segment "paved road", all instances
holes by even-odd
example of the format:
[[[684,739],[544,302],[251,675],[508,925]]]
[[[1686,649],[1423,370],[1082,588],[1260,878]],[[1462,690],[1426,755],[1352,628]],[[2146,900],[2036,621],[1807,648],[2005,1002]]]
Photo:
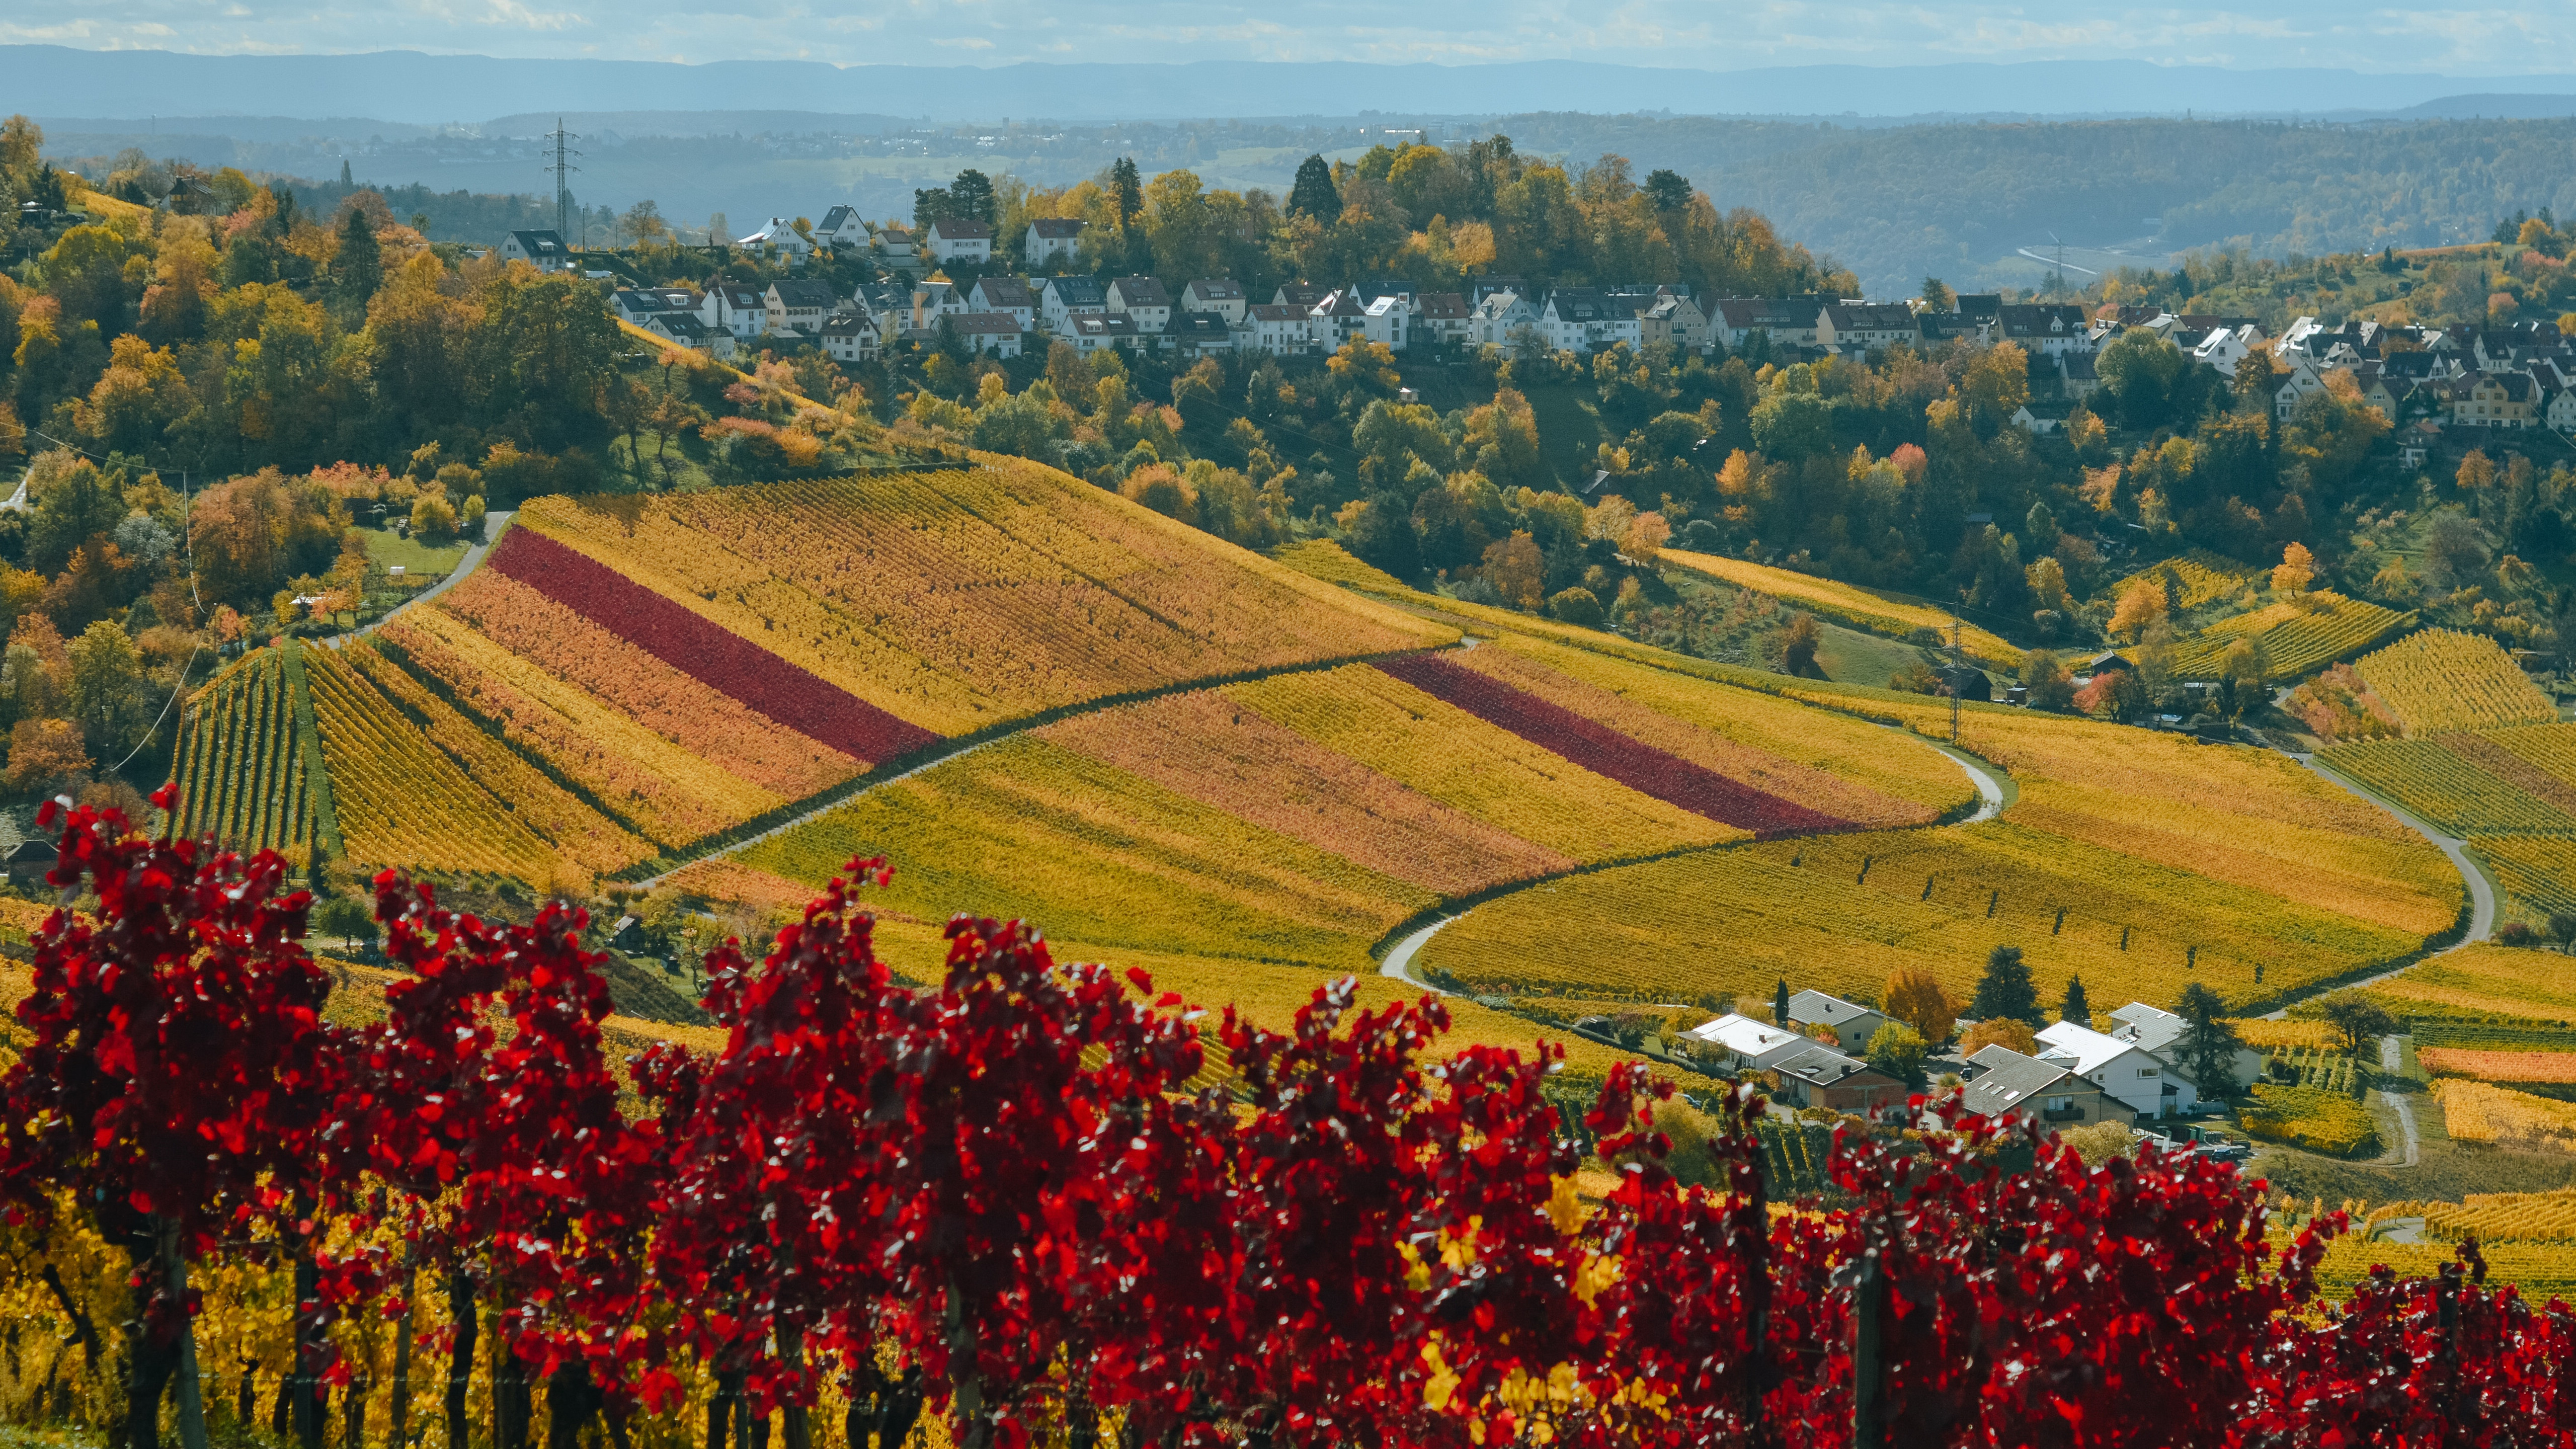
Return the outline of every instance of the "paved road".
[[[2395,1111],[2401,1126],[2403,1137],[2402,1162],[2388,1165],[2419,1166],[2420,1154],[2419,1135],[2410,1104],[2403,1095],[2383,1089],[2380,1094],[2385,1102]]]
[[[1433,922],[1404,937],[1389,952],[1381,966],[1381,974],[1442,995],[1451,994],[1443,989],[1412,977],[1407,968],[1416,954],[1434,935],[1458,916],[1452,915]]]

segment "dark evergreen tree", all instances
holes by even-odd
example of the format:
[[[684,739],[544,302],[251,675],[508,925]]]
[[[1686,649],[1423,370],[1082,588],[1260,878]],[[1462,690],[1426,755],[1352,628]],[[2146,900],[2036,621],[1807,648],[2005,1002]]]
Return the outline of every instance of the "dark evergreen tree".
[[[1789,1026],[1790,1000],[1790,993],[1784,977],[1777,982],[1773,1006],[1775,1024],[1784,1029]]]
[[[343,298],[362,310],[381,285],[383,273],[381,251],[373,224],[362,208],[351,206],[345,212],[340,230],[339,247],[333,266],[333,274]]]
[[[1662,215],[1678,211],[1690,202],[1691,188],[1689,181],[1678,173],[1668,169],[1656,169],[1647,176],[1641,189],[1654,209]]]
[[[2042,1026],[2036,989],[2021,947],[2000,945],[1991,952],[1968,1013],[1979,1020],[2006,1019],[2020,1021],[2036,1029]]]
[[[1129,157],[1120,157],[1110,168],[1110,189],[1116,205],[1119,225],[1124,228],[1132,225],[1144,209],[1140,174],[1134,160]]]
[[[2060,1021],[2091,1027],[2091,1017],[2084,987],[2079,976],[2070,976],[2061,1008]]]
[[[1330,166],[1320,154],[1312,154],[1302,162],[1296,174],[1287,203],[1287,210],[1292,215],[1302,212],[1313,216],[1320,222],[1328,224],[1338,219],[1342,205]]]
[[[992,182],[985,174],[974,168],[960,170],[946,191],[949,217],[960,220],[977,220],[991,226],[997,219],[997,201]]]
[[[2187,1023],[2177,1042],[2178,1066],[2204,1097],[2224,1098],[2236,1095],[2235,1061],[2243,1043],[2224,1018],[2225,1002],[2216,991],[2198,981],[2185,986],[2177,1002],[2177,1010]]]

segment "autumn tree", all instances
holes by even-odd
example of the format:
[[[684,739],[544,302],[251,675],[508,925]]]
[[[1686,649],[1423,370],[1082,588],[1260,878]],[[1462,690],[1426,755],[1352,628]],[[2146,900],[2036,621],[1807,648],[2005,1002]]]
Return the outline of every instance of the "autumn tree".
[[[1949,1039],[1959,1013],[1957,1005],[1930,972],[1918,967],[1907,967],[1892,974],[1887,983],[1883,1005],[1888,1016],[1911,1025],[1925,1042],[1938,1043]]]

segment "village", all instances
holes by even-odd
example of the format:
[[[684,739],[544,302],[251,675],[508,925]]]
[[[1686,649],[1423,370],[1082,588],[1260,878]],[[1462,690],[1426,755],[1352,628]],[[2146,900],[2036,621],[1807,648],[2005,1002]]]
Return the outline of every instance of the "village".
[[[700,287],[617,287],[614,307],[622,319],[723,361],[747,347],[814,346],[836,361],[866,361],[893,344],[947,336],[974,353],[1007,359],[1060,340],[1084,355],[1105,348],[1165,351],[1186,359],[1225,353],[1324,358],[1354,343],[1377,343],[1396,353],[1487,347],[1586,354],[1669,343],[1681,353],[1789,364],[1836,356],[1858,361],[1900,345],[1927,352],[1951,341],[2015,344],[2031,365],[2032,393],[2011,421],[2033,434],[2052,434],[2103,385],[2094,360],[2122,334],[2144,330],[2233,383],[2239,364],[2258,351],[2272,359],[2279,420],[2342,372],[2395,429],[2400,467],[2420,466],[2445,427],[2576,434],[2576,345],[2551,321],[2433,327],[2299,317],[2272,337],[2254,317],[2177,314],[2155,307],[2021,300],[1997,292],[1889,302],[1827,295],[1708,298],[1681,281],[1553,286],[1515,275],[1476,275],[1465,292],[1424,290],[1407,281],[1281,283],[1262,301],[1228,278],[1103,277],[1064,270],[1080,265],[1083,221],[1042,217],[1028,224],[1019,258],[996,254],[994,227],[979,220],[940,219],[921,229],[863,222],[853,207],[834,206],[819,226],[775,218],[737,241],[733,250],[797,267],[814,256],[861,254],[882,279],[843,291],[824,281],[787,277],[754,287],[712,278]],[[512,231],[497,252],[550,269],[580,269],[584,258],[551,231]]]

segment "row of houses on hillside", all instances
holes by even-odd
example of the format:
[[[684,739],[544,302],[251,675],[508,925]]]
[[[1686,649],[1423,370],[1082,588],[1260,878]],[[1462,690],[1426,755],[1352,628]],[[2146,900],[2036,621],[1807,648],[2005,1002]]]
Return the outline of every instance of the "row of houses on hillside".
[[[1992,1045],[1951,1064],[1962,1077],[1968,1110],[1987,1116],[2029,1115],[2051,1130],[2095,1121],[2174,1117],[2195,1111],[2203,1094],[2184,1067],[2178,1048],[2187,1023],[2172,1013],[2135,1001],[2114,1012],[2109,1032],[2072,1022],[2055,1023],[2036,1034],[2036,1055]],[[1907,1085],[1867,1064],[1868,1041],[1890,1019],[1874,1009],[1807,989],[1789,997],[1787,1021],[1765,1022],[1729,1012],[1685,1033],[1700,1057],[1721,1069],[1763,1075],[1783,1103],[1873,1116],[1906,1101]],[[2262,1073],[2263,1057],[2250,1049],[2237,1051],[2224,1092],[2240,1092]]]

